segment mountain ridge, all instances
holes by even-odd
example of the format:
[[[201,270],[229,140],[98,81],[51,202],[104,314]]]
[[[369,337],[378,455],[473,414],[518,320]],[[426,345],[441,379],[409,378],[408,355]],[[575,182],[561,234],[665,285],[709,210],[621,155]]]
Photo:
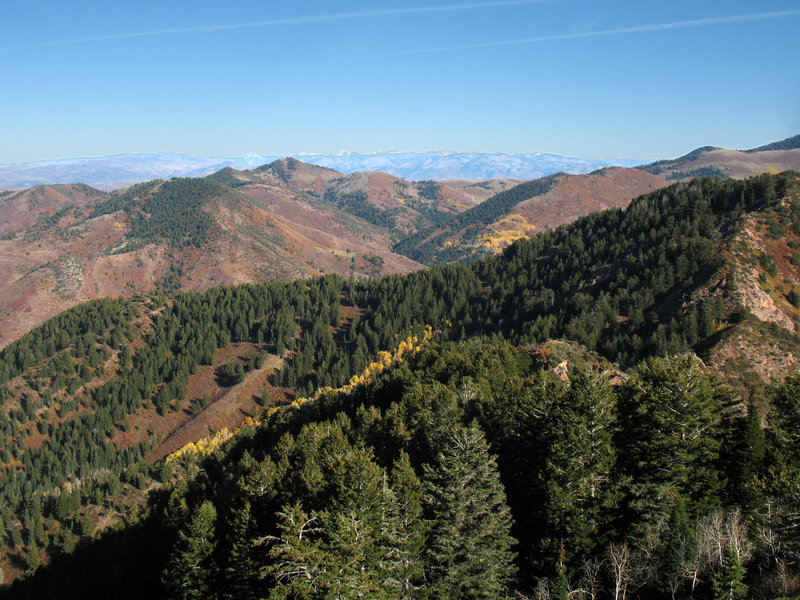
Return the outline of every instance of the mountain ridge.
[[[266,407],[265,425],[337,412],[339,407],[351,413],[371,388],[381,405],[360,411],[354,432],[407,444],[421,440],[408,432],[402,415],[434,437],[448,419],[463,412],[504,424],[510,405],[538,394],[495,386],[509,372],[531,363],[515,352],[553,339],[569,339],[605,359],[596,362],[604,377],[639,377],[655,364],[664,367],[684,385],[684,376],[696,384],[701,363],[686,351],[696,351],[731,386],[725,390],[703,378],[704,396],[721,404],[711,414],[733,418],[743,411],[746,394],[756,394],[765,377],[779,377],[795,367],[800,356],[800,174],[790,172],[740,181],[701,178],[639,196],[626,210],[613,208],[514,243],[503,252],[470,265],[444,265],[406,275],[359,281],[331,275],[298,281],[216,287],[206,292],[160,293],[80,304],[2,351],[0,390],[6,411],[0,415],[0,432],[7,437],[4,468],[12,483],[4,489],[10,499],[1,510],[15,563],[35,570],[45,539],[52,546],[70,548],[76,530],[94,534],[94,518],[112,522],[117,508],[128,511],[122,497],[134,503],[143,491],[172,477],[165,465],[150,468],[144,458],[159,441],[164,419],[178,423],[198,411],[240,407],[251,415]],[[400,360],[376,388],[363,387],[392,363],[391,349],[417,352],[433,330],[462,345],[440,345],[422,354],[431,372],[453,392],[402,384],[412,372]],[[584,353],[573,346],[533,348],[541,358],[549,356],[559,363],[552,368],[553,382],[568,383],[573,375],[583,382],[579,358]],[[186,457],[217,456],[220,442],[230,437],[224,430],[214,437],[187,444]],[[245,445],[267,434],[277,442],[283,429],[270,433],[240,411]],[[22,494],[28,468],[44,501],[28,515]],[[59,446],[67,434],[80,437],[85,427],[97,449],[85,443]],[[217,377],[217,387],[205,398],[195,377]],[[392,435],[378,435],[372,425],[392,413]],[[480,349],[490,339],[506,338],[498,354]],[[618,363],[623,370],[639,364],[639,374],[621,373],[604,362]],[[545,545],[521,549],[543,561]],[[399,394],[407,404],[402,413],[388,403]],[[509,422],[500,429],[512,437],[522,431]],[[244,384],[223,395],[216,388]],[[469,373],[488,368],[478,382]],[[67,474],[51,481],[45,473]],[[26,530],[27,542],[12,531]],[[157,584],[163,564],[151,576]]]
[[[789,169],[800,169],[800,135],[753,149],[741,151],[712,146],[700,147],[678,158],[658,161],[640,166],[639,168],[670,181],[683,180],[695,177],[708,176],[740,179],[766,172],[776,173]]]
[[[1,346],[18,337],[33,326],[79,302],[105,296],[130,296],[157,288],[199,290],[226,283],[243,283],[271,277],[293,279],[326,271],[358,276],[408,272],[422,266],[390,251],[391,241],[386,232],[358,217],[328,206],[313,196],[288,186],[256,185],[249,197],[241,191],[207,179],[152,180],[109,195],[81,186],[40,186],[0,197],[0,273],[6,283],[0,291]]]
[[[638,159],[587,159],[542,153],[515,154],[448,152],[389,152],[369,154],[299,154],[289,157],[308,163],[330,168],[347,174],[359,171],[383,171],[408,180],[443,179],[463,179],[482,180],[500,178],[533,179],[559,171],[584,173],[608,166],[634,166],[646,161]],[[221,158],[165,153],[124,154],[95,157],[39,161],[0,165],[0,186],[17,188],[43,184],[82,182],[106,189],[116,189],[150,179],[167,179],[171,177],[202,177],[227,167],[250,169],[284,158],[279,155],[248,155],[237,158]]]
[[[88,213],[88,195],[97,198],[104,193],[79,183],[62,189],[77,196],[71,201],[55,186],[0,192],[0,272],[8,283],[0,293],[0,323],[4,325],[0,345],[76,302],[109,294],[130,294],[166,285],[198,290],[222,283],[241,283],[267,276],[295,278],[325,272],[366,276],[413,270],[425,264],[474,259],[499,251],[518,238],[565,223],[594,210],[625,205],[639,194],[667,185],[664,177],[679,179],[708,173],[734,177],[790,164],[800,168],[800,149],[742,153],[704,146],[675,161],[663,161],[646,170],[611,168],[587,174],[561,176],[553,191],[533,197],[521,191],[537,183],[506,179],[473,182],[469,180],[411,181],[373,170],[348,174],[288,157],[242,171],[227,166],[206,176],[229,190],[235,205],[214,203],[215,237],[202,248],[170,250],[168,244],[151,246],[145,251],[130,244],[131,227],[143,227],[145,220]],[[154,185],[170,187],[174,183],[152,180],[112,196],[119,198]],[[160,228],[178,226],[165,221]],[[248,157],[256,164],[264,157]],[[179,235],[193,235],[188,229]],[[734,165],[727,174],[721,170]],[[202,211],[195,216],[207,219]]]

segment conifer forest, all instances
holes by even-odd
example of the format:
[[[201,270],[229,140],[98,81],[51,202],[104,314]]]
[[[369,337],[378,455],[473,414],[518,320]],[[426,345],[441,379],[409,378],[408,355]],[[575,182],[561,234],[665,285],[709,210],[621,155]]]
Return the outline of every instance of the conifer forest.
[[[269,280],[196,292],[169,288],[78,304],[0,350],[0,557],[18,576],[0,589],[1,598],[240,599],[479,599],[580,600],[800,598],[800,373],[791,367],[773,378],[721,349],[752,347],[754,365],[768,348],[777,356],[800,349],[800,295],[784,270],[800,264],[800,175],[790,171],[740,180],[700,177],[640,196],[626,209],[608,209],[512,243],[502,253],[377,279],[329,275],[290,281]],[[272,360],[277,365],[255,400],[258,409],[235,430],[221,430],[156,459],[161,434],[145,435],[138,425],[211,410],[218,398],[193,392],[196,373],[214,367],[215,389],[235,389]],[[131,226],[136,245],[164,239],[174,246],[200,247],[209,235],[210,217],[199,209],[205,199],[229,188],[221,180],[175,180],[152,198]],[[527,197],[553,188],[552,176],[504,191],[453,219],[461,229],[488,223]],[[373,208],[363,192],[340,192],[323,199],[373,224],[392,216]],[[430,263],[440,222],[432,223],[394,248],[412,259]],[[761,317],[748,299],[756,294],[794,316],[784,328]],[[122,193],[94,204],[94,215],[108,215],[133,198]],[[435,199],[439,184],[422,181],[423,194]],[[249,349],[246,357],[219,355],[231,347]],[[460,257],[455,247],[437,261]]]

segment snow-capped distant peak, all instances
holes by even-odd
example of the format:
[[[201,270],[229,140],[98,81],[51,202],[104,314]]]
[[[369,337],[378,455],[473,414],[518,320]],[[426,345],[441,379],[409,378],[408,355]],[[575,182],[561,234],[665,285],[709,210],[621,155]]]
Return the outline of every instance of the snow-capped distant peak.
[[[305,162],[334,169],[346,174],[358,171],[381,171],[410,180],[437,179],[470,179],[479,180],[497,178],[532,179],[557,172],[584,173],[608,166],[632,167],[649,161],[638,159],[586,159],[541,153],[518,154],[436,151],[423,153],[402,151],[390,151],[362,154],[351,151],[342,151],[335,154],[297,154],[292,157]],[[270,163],[283,156],[253,153],[237,158],[204,157],[169,153],[125,154],[100,157],[73,158],[0,165],[0,185],[11,187],[28,187],[41,184],[68,183],[84,183],[106,188],[120,187],[141,181],[179,176],[204,176],[226,167],[249,169]]]

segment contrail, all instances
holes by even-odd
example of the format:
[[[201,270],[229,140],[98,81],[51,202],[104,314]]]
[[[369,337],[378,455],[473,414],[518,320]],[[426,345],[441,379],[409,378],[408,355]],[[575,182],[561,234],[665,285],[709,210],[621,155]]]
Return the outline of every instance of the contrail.
[[[424,13],[440,13],[527,5],[555,1],[553,0],[502,0],[495,2],[482,2],[453,5],[442,5],[341,13],[323,14],[284,18],[242,23],[171,28],[123,33],[116,33],[78,38],[51,41],[15,46],[9,49],[20,49],[55,46],[101,41],[106,41],[177,34],[210,33],[240,29],[320,23]]]
[[[659,31],[718,25],[789,17],[800,16],[800,10],[785,11],[743,15],[726,16],[658,24],[653,24],[576,33],[548,35],[510,40],[506,40],[458,45],[407,50],[354,58],[350,60],[362,60],[378,58],[482,48],[529,44],[543,42],[619,35],[644,32]]]

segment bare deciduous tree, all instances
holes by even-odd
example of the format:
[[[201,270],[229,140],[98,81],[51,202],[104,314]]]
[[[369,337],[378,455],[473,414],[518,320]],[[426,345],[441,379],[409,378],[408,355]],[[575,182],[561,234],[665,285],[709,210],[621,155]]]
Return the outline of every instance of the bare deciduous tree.
[[[614,582],[614,596],[615,600],[625,600],[628,586],[632,581],[634,568],[630,549],[626,541],[625,543],[612,543],[607,550],[607,565]]]
[[[601,591],[601,579],[600,574],[606,562],[598,558],[584,559],[581,570],[580,588],[575,591],[575,596],[581,600],[595,600]]]
[[[551,596],[550,591],[549,580],[546,578],[539,578],[534,592],[535,596],[533,597],[537,600],[550,600]]]

